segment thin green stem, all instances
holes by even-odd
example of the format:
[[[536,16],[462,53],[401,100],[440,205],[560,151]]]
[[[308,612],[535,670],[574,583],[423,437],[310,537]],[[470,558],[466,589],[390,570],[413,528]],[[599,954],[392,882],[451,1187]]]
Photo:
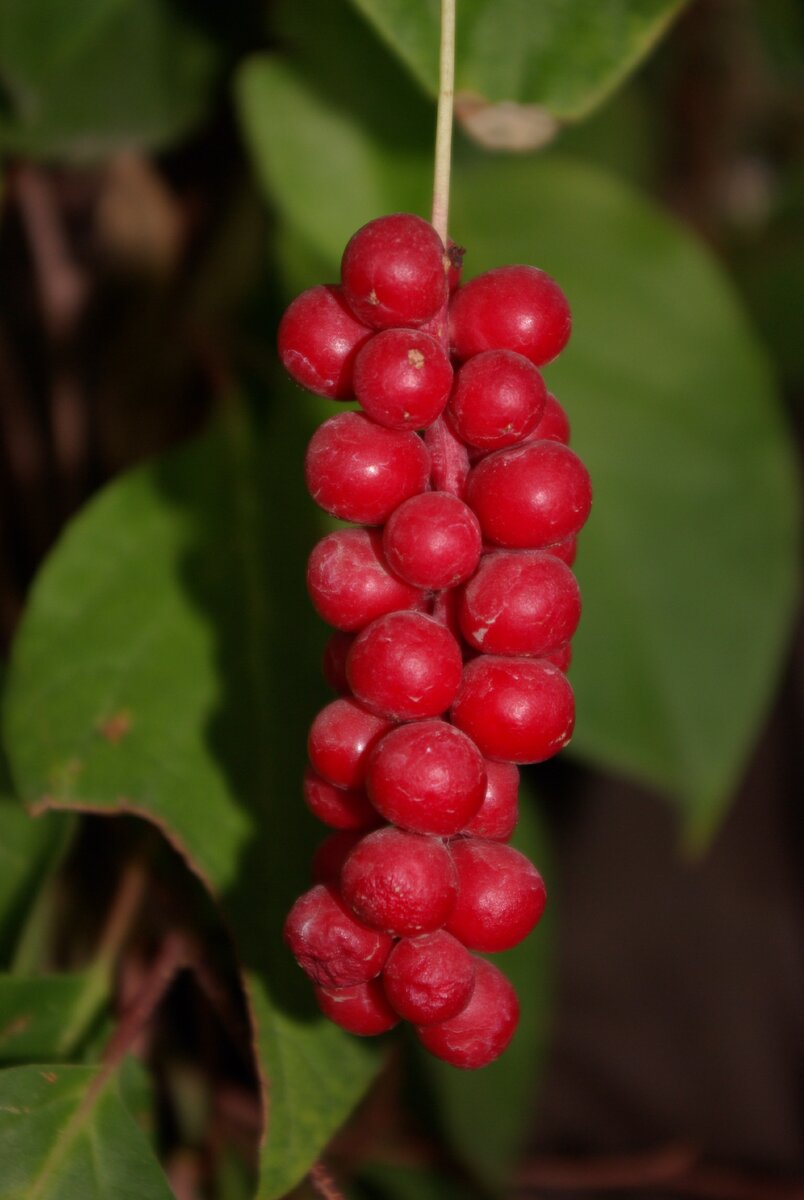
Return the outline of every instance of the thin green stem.
[[[446,247],[448,231],[454,90],[456,0],[441,0],[441,27],[438,104],[436,128],[432,223]]]

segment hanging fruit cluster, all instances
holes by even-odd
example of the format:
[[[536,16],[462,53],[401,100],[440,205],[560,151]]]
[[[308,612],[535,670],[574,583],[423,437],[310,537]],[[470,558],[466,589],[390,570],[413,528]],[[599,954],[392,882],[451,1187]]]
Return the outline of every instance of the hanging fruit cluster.
[[[461,285],[459,251],[445,248],[433,227],[413,214],[396,214],[371,221],[354,235],[343,254],[341,284],[313,287],[292,301],[279,327],[279,353],[288,373],[305,388],[334,400],[358,400],[361,411],[346,410],[324,422],[310,441],[305,481],[318,506],[351,525],[324,536],[309,556],[308,591],[317,611],[335,630],[325,651],[324,674],[339,696],[312,721],[304,795],[311,812],[334,831],[313,861],[316,884],[295,903],[286,921],[285,940],[313,982],[322,1012],[352,1033],[377,1034],[406,1019],[430,1052],[461,1068],[481,1068],[502,1053],[517,1027],[518,1003],[512,984],[482,954],[516,946],[537,924],[546,902],[543,880],[525,856],[507,844],[517,823],[518,764],[542,762],[567,744],[574,724],[574,695],[565,674],[581,601],[572,570],[576,535],[590,512],[591,492],[587,470],[567,445],[570,426],[537,369],[560,353],[570,335],[570,310],[558,285],[544,272],[524,264],[497,268]]]

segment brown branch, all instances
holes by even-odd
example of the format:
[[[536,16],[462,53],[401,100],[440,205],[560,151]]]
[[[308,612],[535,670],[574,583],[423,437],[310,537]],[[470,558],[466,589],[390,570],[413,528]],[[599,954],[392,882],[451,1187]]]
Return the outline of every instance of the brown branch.
[[[346,1200],[344,1193],[340,1190],[328,1168],[320,1160],[311,1167],[308,1176],[313,1189],[322,1200]]]
[[[185,941],[178,933],[171,932],[166,937],[159,952],[147,972],[144,984],[130,1006],[124,1013],[103,1054],[103,1065],[86,1094],[82,1108],[89,1108],[114,1072],[120,1065],[142,1029],[153,1016],[180,971],[191,965]]]

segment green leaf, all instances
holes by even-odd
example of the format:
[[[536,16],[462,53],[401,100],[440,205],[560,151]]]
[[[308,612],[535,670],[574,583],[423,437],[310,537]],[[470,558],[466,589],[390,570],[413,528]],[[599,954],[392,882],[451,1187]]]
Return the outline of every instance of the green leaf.
[[[378,1162],[362,1168],[358,1183],[360,1200],[474,1200],[478,1195],[477,1191],[447,1177],[433,1168],[421,1168]]]
[[[535,933],[514,949],[494,956],[493,962],[512,980],[520,999],[521,1013],[518,1029],[508,1050],[495,1062],[476,1072],[458,1070],[421,1051],[421,1059],[436,1094],[439,1115],[453,1148],[481,1179],[494,1188],[508,1181],[531,1121],[533,1096],[539,1079],[547,1046],[551,1000],[553,903],[549,845],[546,832],[525,785],[521,789],[520,820],[513,842],[535,864],[544,877],[552,899]]]
[[[260,1197],[280,1196],[296,1183],[363,1093],[377,1068],[377,1053],[319,1018],[308,985],[282,945],[281,924],[295,896],[308,885],[310,851],[316,834],[299,796],[307,726],[321,698],[316,648],[308,634],[311,615],[304,589],[304,563],[317,526],[303,487],[301,461],[310,426],[299,392],[284,395],[265,438],[258,438],[234,411],[222,428],[184,450],[119,480],[94,500],[70,526],[38,578],[15,645],[7,691],[5,741],[22,798],[39,807],[135,812],[157,823],[218,898],[237,937],[249,992],[260,1071],[269,1090],[270,1120],[261,1171]]]
[[[214,42],[183,6],[164,0],[59,0],[5,0],[0,8],[0,150],[34,156],[94,159],[119,148],[161,146],[181,134],[200,118],[207,101],[219,57]]]
[[[7,797],[0,797],[0,961],[7,961],[18,935],[21,911],[31,899],[36,885],[62,840],[59,823],[33,819],[14,801]]]
[[[796,596],[797,509],[794,458],[765,357],[718,265],[696,241],[640,196],[601,172],[562,160],[499,160],[467,162],[456,172],[452,235],[469,249],[466,261],[470,275],[503,262],[536,262],[561,282],[574,311],[574,332],[568,348],[545,374],[573,420],[573,444],[590,469],[596,496],[592,516],[581,536],[577,567],[585,604],[570,675],[577,694],[577,726],[572,750],[594,763],[631,774],[678,798],[690,841],[701,843],[715,830],[776,686]]]
[[[28,978],[0,974],[0,1061],[53,1061],[64,1058],[73,1047],[71,1017],[80,1007],[87,985],[87,976],[83,974],[66,974]]]
[[[173,1195],[146,1139],[129,1114],[119,1096],[114,1075],[105,1081],[96,1068],[57,1066],[28,1066],[0,1070],[0,1157],[4,1200],[173,1200]]]
[[[599,105],[652,48],[685,0],[561,0],[463,0],[458,5],[456,33],[456,100],[459,110],[464,100],[534,106],[536,111],[520,110],[516,115],[520,122],[537,120],[540,112],[562,120],[577,120]],[[429,93],[436,95],[438,88],[439,0],[351,0]],[[503,109],[496,119],[506,119]]]
[[[282,0],[274,16],[277,36],[293,48],[287,55],[259,54],[245,61],[236,76],[236,100],[244,137],[264,193],[276,204],[286,221],[307,238],[312,248],[338,265],[344,244],[358,226],[381,213],[403,210],[428,214],[430,203],[433,114],[431,106],[343,0],[309,0],[303,5]]]

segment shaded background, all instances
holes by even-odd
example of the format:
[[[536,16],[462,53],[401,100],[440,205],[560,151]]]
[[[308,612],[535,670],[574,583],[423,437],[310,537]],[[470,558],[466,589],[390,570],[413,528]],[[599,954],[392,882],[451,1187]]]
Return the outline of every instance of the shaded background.
[[[131,82],[114,74],[97,85],[110,102],[99,146],[74,137],[84,101],[74,81],[53,94],[66,123],[38,151],[35,104],[28,147],[16,144],[12,114],[26,99],[6,61],[0,112],[6,148],[0,242],[0,630],[8,651],[35,572],[73,512],[124,469],[185,443],[231,409],[238,390],[268,446],[266,551],[275,557],[273,604],[304,644],[270,649],[271,695],[265,712],[302,728],[323,696],[313,677],[323,633],[306,614],[299,581],[316,526],[297,479],[303,437],[327,409],[312,403],[297,420],[278,409],[297,397],[278,381],[272,343],[277,316],[293,291],[331,273],[328,245],[341,237],[342,212],[322,229],[304,158],[320,151],[315,124],[292,120],[295,79],[261,74],[255,58],[240,72],[235,106],[228,86],[234,64],[263,47],[301,61],[299,76],[326,111],[349,113],[354,95],[388,86],[389,106],[358,112],[368,143],[388,144],[379,185],[356,154],[351,188],[374,187],[379,207],[417,207],[420,151],[428,139],[433,110],[423,95],[398,85],[378,42],[358,74],[354,55],[373,44],[367,26],[340,54],[303,6],[177,5],[176,22],[192,17],[200,39],[150,91],[154,138],[116,136],[116,100]],[[681,826],[705,806],[657,786],[646,788],[611,767],[618,750],[583,742],[581,762],[563,760],[531,773],[554,904],[552,969],[540,949],[543,980],[525,995],[537,1014],[514,1094],[527,1129],[515,1174],[466,1150],[486,1122],[510,1115],[478,1102],[473,1080],[461,1110],[455,1086],[435,1084],[399,1050],[329,1157],[360,1197],[479,1195],[491,1186],[524,1196],[804,1196],[804,924],[801,809],[802,647],[781,594],[762,599],[762,575],[773,584],[791,554],[769,513],[767,545],[759,530],[746,574],[758,574],[757,629],[774,619],[752,724],[724,771],[738,779],[702,818],[712,833],[708,848],[691,851]],[[635,186],[700,237],[734,285],[770,358],[790,442],[800,450],[804,354],[804,17],[799,5],[778,0],[694,0],[632,77],[586,118],[557,129],[549,150]],[[109,1004],[121,1011],[172,924],[221,947],[215,987],[180,975],[137,1047],[157,1083],[151,1125],[178,1198],[251,1196],[259,1118],[234,960],[215,911],[179,859],[151,842],[146,854],[154,895],[124,941]],[[99,912],[112,903],[146,836],[134,820],[86,818],[56,876],[68,917],[53,918],[28,966],[76,971],[98,954]],[[224,698],[208,739],[238,793],[249,769],[230,753],[240,675],[229,663],[254,652],[222,627],[217,647]],[[246,966],[263,972],[260,944],[301,884],[274,841],[275,912],[237,935]],[[215,619],[221,596],[202,554],[184,549],[179,567],[194,609]],[[268,840],[244,854],[241,880],[225,883],[227,918],[253,910]],[[202,451],[191,463],[213,481],[190,516],[210,529],[227,509],[226,480]],[[468,179],[511,168],[461,135],[457,152]],[[38,797],[29,753],[7,736],[17,790],[28,800]],[[190,494],[166,467],[158,489],[178,513]],[[289,860],[302,862],[314,835],[300,818]],[[581,453],[595,430],[582,405],[574,425]],[[281,778],[293,778],[298,750],[279,748]],[[173,61],[170,29],[159,25],[157,59]],[[153,48],[146,31],[132,46],[130,69]],[[727,666],[736,681],[751,625]],[[456,195],[456,211],[471,227],[473,199]],[[228,1018],[210,998],[216,986],[230,992]],[[601,647],[600,672],[578,688],[609,686]],[[494,230],[467,260],[496,251]],[[309,130],[310,144],[276,137],[288,117],[290,139]],[[706,683],[689,670],[690,701]],[[59,54],[59,30],[41,52]],[[63,807],[83,807],[67,786]],[[573,366],[564,377],[570,416]],[[690,525],[690,571],[699,551]],[[224,62],[209,62],[209,38]]]

